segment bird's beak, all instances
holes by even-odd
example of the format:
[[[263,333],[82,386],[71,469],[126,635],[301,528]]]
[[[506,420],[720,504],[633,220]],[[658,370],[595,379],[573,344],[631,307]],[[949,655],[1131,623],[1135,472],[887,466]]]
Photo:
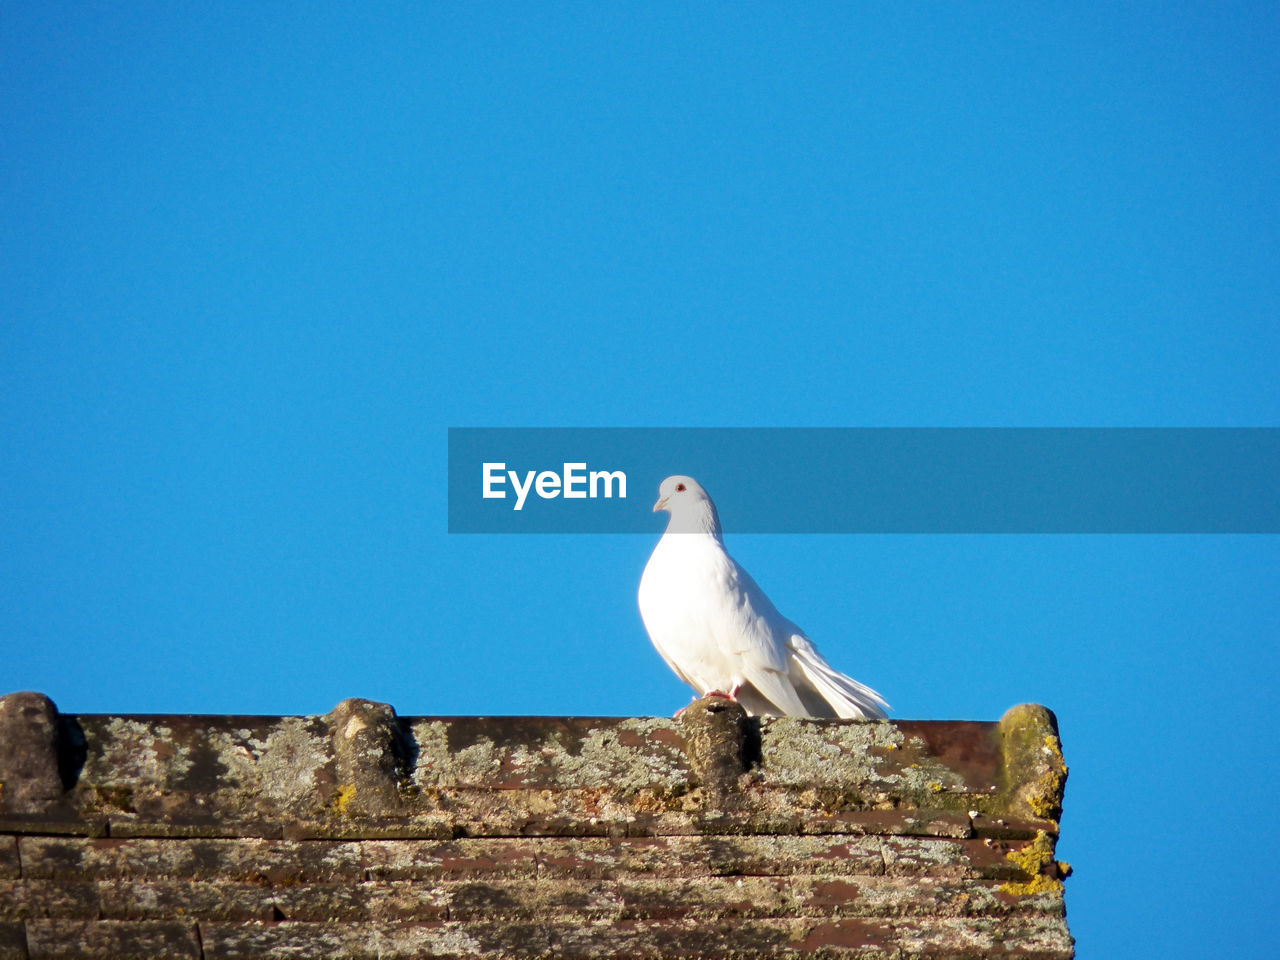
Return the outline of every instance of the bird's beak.
[[[666,508],[668,498],[665,497],[661,498],[653,505],[652,512],[658,512]]]

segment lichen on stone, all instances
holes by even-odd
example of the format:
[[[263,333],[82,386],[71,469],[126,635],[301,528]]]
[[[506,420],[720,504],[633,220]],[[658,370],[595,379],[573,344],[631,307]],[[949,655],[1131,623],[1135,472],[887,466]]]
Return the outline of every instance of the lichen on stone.
[[[1008,804],[1020,805],[1032,816],[1055,821],[1060,817],[1068,769],[1064,760],[1054,715],[1044,707],[1033,704],[1022,704],[1007,711],[999,725],[1003,745],[1005,790]]]
[[[107,720],[99,741],[100,751],[93,764],[93,773],[100,773],[100,782],[126,783],[134,793],[141,788],[162,789],[166,783],[180,778],[190,770],[192,762],[186,749],[173,741],[171,728],[162,725],[157,726],[124,717],[112,717]]]
[[[761,722],[762,777],[765,784],[804,786],[804,793],[821,799],[821,808],[829,812],[849,808],[868,807],[893,808],[906,799],[924,806],[942,807],[962,805],[967,786],[961,776],[937,759],[919,737],[907,738],[900,728],[889,722],[858,722],[835,724],[829,722],[771,717]]]
[[[669,749],[658,750],[651,747],[630,747],[619,744],[619,733],[634,733],[647,745],[650,734],[656,726],[671,726],[671,721],[654,718],[626,719],[616,726],[593,729],[582,740],[576,752],[565,750],[556,751],[548,760],[566,785],[602,785],[626,794],[653,789],[677,791],[684,788],[687,772],[683,763],[677,762]]]
[[[1044,893],[1056,893],[1062,890],[1063,884],[1056,874],[1061,870],[1054,859],[1055,841],[1046,831],[1040,830],[1033,839],[1019,849],[1008,852],[1005,857],[1015,864],[1029,878],[1025,881],[1012,881],[1002,884],[1000,888],[1003,892],[1018,896],[1026,896]]]
[[[351,784],[343,784],[339,786],[335,796],[334,804],[339,815],[344,816],[348,815],[351,805],[357,794],[357,790],[355,786]]]
[[[492,740],[484,737],[459,750],[451,750],[449,742],[449,725],[440,720],[418,722],[412,729],[417,746],[417,762],[414,774],[414,783],[422,787],[446,787],[476,785],[492,780],[501,770],[502,753]]]
[[[304,717],[280,717],[265,737],[254,737],[250,731],[217,731],[210,735],[209,742],[226,773],[224,783],[228,792],[259,796],[275,805],[288,807],[311,805],[315,799],[318,773],[330,760],[327,739],[315,731],[312,719]]]
[[[872,723],[830,724],[795,718],[765,718],[760,722],[762,765],[768,779],[784,783],[824,784],[834,782],[846,784],[871,780],[876,773],[875,749],[891,749],[902,744],[906,737],[891,723]]]

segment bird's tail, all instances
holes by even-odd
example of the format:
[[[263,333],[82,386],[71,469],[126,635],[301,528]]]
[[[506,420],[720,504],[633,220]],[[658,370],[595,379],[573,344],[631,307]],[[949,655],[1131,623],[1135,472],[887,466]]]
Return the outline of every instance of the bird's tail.
[[[828,702],[839,718],[850,719],[881,719],[886,717],[889,705],[880,694],[871,688],[833,669],[806,638],[798,636],[792,638],[792,648],[795,662],[808,682],[820,696]]]

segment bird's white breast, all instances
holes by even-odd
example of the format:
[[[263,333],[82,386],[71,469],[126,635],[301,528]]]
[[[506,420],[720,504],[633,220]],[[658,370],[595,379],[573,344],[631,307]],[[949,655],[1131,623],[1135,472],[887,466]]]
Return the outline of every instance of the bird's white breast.
[[[742,681],[743,654],[752,644],[755,618],[740,587],[737,566],[712,536],[699,534],[672,534],[661,538],[642,575],[638,597],[640,611],[650,638],[662,656],[682,678],[703,693],[712,690],[727,692]]]

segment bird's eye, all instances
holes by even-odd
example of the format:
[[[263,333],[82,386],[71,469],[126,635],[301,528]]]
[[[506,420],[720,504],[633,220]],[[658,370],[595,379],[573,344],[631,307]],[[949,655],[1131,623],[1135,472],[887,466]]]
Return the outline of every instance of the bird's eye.
[[[675,488],[677,492],[682,492],[686,490],[685,484],[679,483]]]

